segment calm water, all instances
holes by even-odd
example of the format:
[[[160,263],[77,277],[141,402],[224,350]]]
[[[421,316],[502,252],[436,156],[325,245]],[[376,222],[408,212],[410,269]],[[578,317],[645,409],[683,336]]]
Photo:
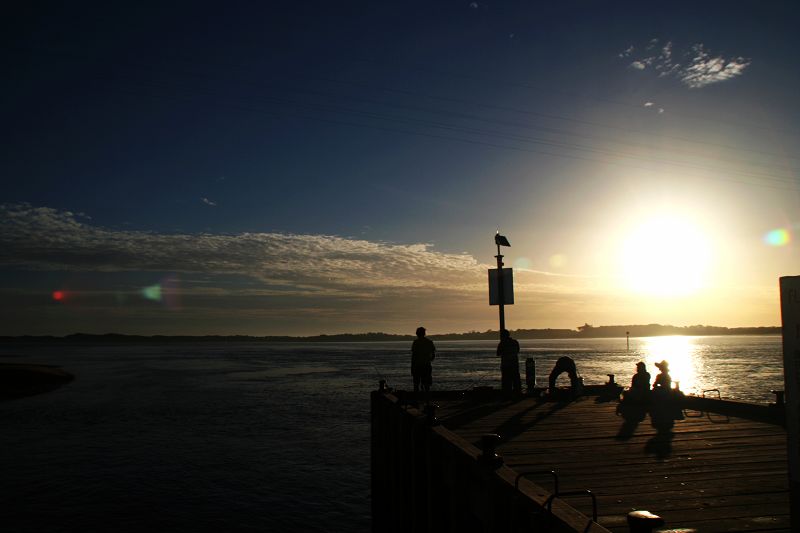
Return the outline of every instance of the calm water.
[[[0,346],[0,361],[58,364],[78,376],[76,381],[52,393],[0,404],[0,507],[4,531],[138,531],[149,529],[180,531],[365,531],[369,529],[369,393],[382,375],[395,388],[410,388],[408,343],[318,344],[202,344],[127,346]],[[719,387],[723,397],[758,402],[771,401],[770,389],[783,387],[780,337],[663,337],[632,340],[629,353],[623,339],[522,341],[523,355],[535,357],[541,384],[558,356],[573,356],[586,383],[603,383],[610,372],[627,384],[638,360],[645,360],[653,377],[656,373],[653,362],[669,359],[673,377],[686,392]],[[498,384],[498,363],[492,354],[496,342],[437,342],[438,355],[434,363],[434,388],[449,389]]]

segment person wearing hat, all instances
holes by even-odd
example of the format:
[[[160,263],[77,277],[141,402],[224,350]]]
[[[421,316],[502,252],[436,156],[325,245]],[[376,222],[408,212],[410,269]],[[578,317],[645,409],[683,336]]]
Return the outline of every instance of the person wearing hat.
[[[429,392],[432,382],[432,369],[431,362],[435,357],[435,347],[433,342],[426,337],[426,329],[423,327],[418,327],[416,331],[417,339],[413,340],[411,352],[412,352],[411,372],[413,379],[414,393],[419,392],[420,386],[424,392]]]
[[[661,372],[657,375],[655,380],[653,384],[653,390],[659,390],[667,392],[671,390],[671,378],[669,374],[669,363],[665,360],[663,360],[659,363],[655,363],[655,365]]]

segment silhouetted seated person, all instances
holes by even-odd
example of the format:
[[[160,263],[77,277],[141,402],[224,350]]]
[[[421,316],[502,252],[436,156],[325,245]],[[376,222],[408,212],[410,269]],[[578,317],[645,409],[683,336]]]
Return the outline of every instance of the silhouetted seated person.
[[[582,386],[582,379],[578,376],[576,366],[574,360],[566,356],[562,356],[557,361],[549,376],[549,393],[551,396],[557,394],[556,383],[557,379],[562,373],[566,372],[570,379],[570,392],[575,395],[580,393]]]
[[[679,390],[672,388],[672,379],[669,373],[669,366],[668,361],[664,360],[655,364],[660,371],[653,384],[652,397],[650,412],[652,424],[661,432],[670,430],[674,424],[674,420],[679,420],[684,418],[682,413],[683,393]]]
[[[637,371],[632,377],[630,389],[626,391],[625,398],[627,400],[641,402],[645,402],[649,399],[650,389],[650,374],[646,371],[646,366],[644,362],[640,362],[636,364]]]
[[[630,388],[623,393],[620,403],[617,408],[617,413],[620,414],[628,420],[638,422],[642,421],[645,417],[650,398],[650,374],[647,372],[645,363],[640,362],[636,364],[637,372],[633,375]]]
[[[653,392],[658,396],[666,396],[671,392],[672,380],[669,374],[669,363],[665,360],[663,360],[659,363],[655,363],[655,365],[660,371],[653,384]]]

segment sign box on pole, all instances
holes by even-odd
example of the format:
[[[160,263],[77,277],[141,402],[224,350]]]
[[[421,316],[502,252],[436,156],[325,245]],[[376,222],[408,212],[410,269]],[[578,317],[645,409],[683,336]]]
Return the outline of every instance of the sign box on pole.
[[[503,290],[504,296],[502,304],[507,305],[514,305],[513,282],[513,273],[512,268],[503,268]],[[488,269],[489,279],[489,287],[490,305],[500,305],[499,296],[499,292],[498,269]]]
[[[785,389],[785,404],[788,444],[789,479],[791,491],[791,522],[795,531],[800,531],[800,370],[800,276],[780,277],[781,314],[782,318],[783,353]]]

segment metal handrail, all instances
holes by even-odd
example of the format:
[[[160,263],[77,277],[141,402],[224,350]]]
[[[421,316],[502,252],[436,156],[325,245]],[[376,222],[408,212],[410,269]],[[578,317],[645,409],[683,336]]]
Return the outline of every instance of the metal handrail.
[[[708,392],[716,392],[719,400],[721,400],[721,394],[719,389],[717,388],[713,388],[711,389],[706,389],[702,390],[702,397],[705,398],[705,393]]]
[[[557,473],[553,470],[531,470],[520,472],[515,478],[515,490],[514,497],[512,501],[512,508],[510,524],[510,529],[513,533],[515,530],[516,510],[517,502],[520,497],[519,484],[521,479],[527,476],[534,475],[549,474],[553,476],[554,482],[554,491],[556,494],[559,490],[559,481]]]

